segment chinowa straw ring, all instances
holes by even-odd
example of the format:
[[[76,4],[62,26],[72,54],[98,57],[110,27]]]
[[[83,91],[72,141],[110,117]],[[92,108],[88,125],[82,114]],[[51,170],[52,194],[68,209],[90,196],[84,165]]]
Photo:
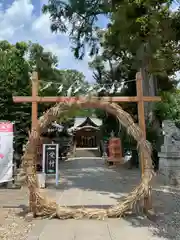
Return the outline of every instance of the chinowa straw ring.
[[[74,103],[70,101],[56,104],[55,106],[51,108],[41,117],[39,119],[37,128],[32,130],[28,141],[23,159],[23,166],[25,173],[30,196],[30,207],[35,216],[41,216],[50,218],[55,217],[61,219],[78,218],[87,218],[104,219],[105,217],[114,218],[120,217],[132,210],[136,207],[140,200],[147,196],[149,192],[150,184],[154,174],[152,164],[150,143],[143,138],[142,132],[137,124],[134,123],[132,117],[117,104],[107,101],[103,101],[91,98],[92,99],[78,100]],[[142,159],[144,166],[144,172],[140,184],[121,201],[121,200],[115,205],[107,209],[89,208],[81,207],[75,208],[58,205],[55,201],[50,199],[42,194],[39,187],[36,172],[36,162],[37,154],[36,147],[39,141],[41,133],[47,128],[49,124],[61,116],[71,112],[75,108],[97,108],[102,109],[116,116],[120,123],[127,128],[128,132],[137,142],[144,154],[144,158]]]

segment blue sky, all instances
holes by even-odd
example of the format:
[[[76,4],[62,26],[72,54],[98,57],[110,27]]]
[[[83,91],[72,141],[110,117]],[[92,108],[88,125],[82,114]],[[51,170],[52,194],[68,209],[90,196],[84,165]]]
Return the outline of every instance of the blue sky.
[[[34,0],[0,0],[0,40],[7,40],[12,43],[19,41],[26,41],[30,40],[33,42],[37,42],[44,46],[45,49],[50,51],[58,56],[59,64],[59,68],[64,69],[76,69],[83,72],[86,77],[88,81],[93,81],[92,72],[88,66],[88,62],[90,59],[87,52],[85,57],[82,61],[78,60],[75,60],[70,48],[70,43],[67,35],[63,34],[52,34],[50,30],[50,23],[49,16],[41,14],[41,9],[43,5],[48,1],[46,0],[40,0],[42,1]],[[98,25],[104,28],[107,24],[107,19],[102,16],[99,20]]]
[[[52,34],[50,30],[50,23],[49,16],[41,14],[41,7],[49,0],[0,0],[0,40],[7,40],[12,43],[19,41],[26,41],[30,40],[33,42],[37,42],[44,46],[45,49],[52,52],[58,56],[59,64],[59,68],[64,69],[76,69],[83,72],[86,77],[87,81],[93,81],[92,75],[92,71],[88,68],[88,63],[90,59],[88,55],[88,52],[82,61],[76,60],[71,52],[70,43],[67,35],[63,34]],[[98,21],[98,25],[103,28],[107,26],[107,17],[101,16]],[[174,4],[172,5],[175,10],[179,5],[176,0]]]

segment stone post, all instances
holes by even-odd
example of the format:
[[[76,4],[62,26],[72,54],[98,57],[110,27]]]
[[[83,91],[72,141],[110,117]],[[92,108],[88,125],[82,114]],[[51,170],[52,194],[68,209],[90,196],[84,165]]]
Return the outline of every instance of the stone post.
[[[180,129],[178,129],[172,121],[166,120],[164,120],[162,126],[164,137],[164,143],[161,147],[161,150],[158,155],[159,157],[159,171],[161,179],[164,185],[167,185],[180,186]]]

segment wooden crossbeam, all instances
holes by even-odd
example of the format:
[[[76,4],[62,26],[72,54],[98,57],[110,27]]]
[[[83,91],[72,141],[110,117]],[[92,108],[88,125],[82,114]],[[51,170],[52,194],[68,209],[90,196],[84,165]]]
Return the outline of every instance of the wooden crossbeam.
[[[42,97],[38,96],[38,86],[39,84],[37,72],[33,72],[32,77],[32,96],[26,96],[28,97],[20,96],[13,96],[13,101],[16,103],[32,103],[32,128],[36,127],[37,126],[38,118],[38,103],[49,103],[66,102],[70,101],[71,102],[75,102],[78,100],[85,100],[85,97],[55,97],[57,96]],[[139,125],[142,131],[144,138],[146,138],[146,128],[145,121],[144,106],[144,102],[156,102],[161,101],[161,98],[157,96],[144,96],[143,93],[143,87],[142,83],[143,81],[141,72],[136,73],[136,84],[137,96],[130,97],[126,96],[114,97],[102,97],[101,100],[102,100],[119,103],[117,102],[136,102],[138,106],[138,117]],[[145,208],[147,211],[152,208],[152,203],[150,197],[151,194],[145,198]],[[144,154],[142,150],[140,152],[142,177],[144,174]],[[94,97],[94,99],[98,99],[100,98]]]
[[[85,100],[85,97],[60,97],[54,96],[42,97],[38,96],[38,88],[39,82],[37,72],[33,72],[32,77],[32,96],[13,96],[13,101],[16,103],[32,103],[32,127],[34,127],[37,125],[38,117],[38,103],[48,103],[67,102],[75,102],[78,100]],[[106,97],[102,97],[101,100],[118,103],[119,102],[136,102],[138,105],[138,115],[139,123],[141,127],[141,130],[143,127],[144,137],[145,135],[145,129],[144,108],[144,102],[157,102],[161,100],[161,98],[157,96],[143,96],[142,79],[141,73],[140,72],[136,74],[136,80],[137,96],[130,96]],[[92,98],[94,99],[98,99],[100,98],[94,97]]]
[[[14,96],[13,99],[14,102],[19,103],[30,103],[34,102],[41,103],[46,103],[69,102],[75,102],[78,100],[86,100],[86,98],[84,97],[55,97],[51,96],[47,97],[42,97],[38,96],[34,97]],[[140,98],[136,97],[101,97],[101,100],[112,102],[138,102]],[[144,96],[143,99],[144,102],[157,102],[161,100],[161,98],[156,96],[157,97]],[[100,99],[97,97],[93,97],[90,99]]]

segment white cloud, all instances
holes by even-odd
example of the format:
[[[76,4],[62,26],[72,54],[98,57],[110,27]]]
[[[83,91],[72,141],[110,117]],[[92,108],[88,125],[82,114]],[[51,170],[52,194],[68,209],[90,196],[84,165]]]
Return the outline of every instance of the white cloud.
[[[38,34],[42,36],[43,36],[44,39],[52,39],[52,38],[57,36],[51,32],[50,25],[49,14],[42,14],[40,17],[36,18],[34,22],[32,24],[32,31],[33,33]]]
[[[44,49],[51,52],[55,55],[59,57],[59,59],[62,57],[68,57],[70,53],[69,50],[69,48],[60,48],[59,44],[57,43],[52,43],[44,45]]]
[[[86,77],[88,81],[92,81],[92,73],[90,69],[88,67],[88,63],[90,60],[89,56],[87,54],[84,58],[84,60],[75,60],[70,48],[66,47],[62,48],[61,49],[58,43],[52,43],[44,45],[45,50],[52,52],[52,53],[58,57],[59,63],[60,68],[64,69],[66,68],[70,68],[75,69],[79,71],[83,72]]]
[[[8,8],[4,9],[2,4],[0,4],[0,40],[7,40],[13,43],[19,41],[29,41],[36,42],[42,45],[47,51],[51,51],[53,53],[58,56],[59,62],[59,68],[69,68],[76,69],[83,72],[87,77],[87,79],[92,80],[92,74],[88,67],[88,63],[89,59],[87,55],[83,61],[79,61],[75,60],[72,52],[71,52],[69,40],[67,34],[52,34],[50,27],[50,21],[48,13],[46,15],[38,13],[39,9],[35,6],[34,6],[30,0],[14,0],[12,4]],[[44,3],[47,3],[47,0],[40,0],[41,8]]]
[[[7,23],[13,24],[13,26],[17,26],[22,23],[26,24],[26,22],[30,21],[32,17],[32,14],[34,7],[30,1],[28,0],[15,0],[10,7],[6,10],[5,15],[5,20],[9,22]]]
[[[18,30],[25,26],[33,17],[32,13],[33,13],[34,6],[27,0],[15,0],[10,7],[4,11],[3,10],[2,6],[1,4],[0,11],[0,23],[1,21],[0,28],[0,38],[3,39],[7,39],[13,37],[13,36],[16,32]]]

